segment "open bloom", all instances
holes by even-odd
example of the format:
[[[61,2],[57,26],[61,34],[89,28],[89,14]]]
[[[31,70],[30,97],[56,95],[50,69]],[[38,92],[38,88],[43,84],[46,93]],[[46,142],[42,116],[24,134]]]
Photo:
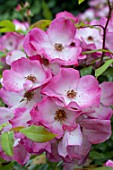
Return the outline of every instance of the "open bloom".
[[[61,68],[61,69],[58,75],[54,76],[46,87],[42,89],[42,92],[47,95],[52,97],[56,97],[58,98],[67,105],[68,104],[72,102],[78,105],[81,109],[86,108],[93,106],[99,106],[100,102],[100,95],[101,91],[97,80],[92,76],[90,75],[84,76],[80,78],[79,73],[77,70],[70,68]]]
[[[0,38],[0,45],[2,50],[9,50],[7,51],[15,50],[19,50],[23,48],[22,45],[23,47],[23,42],[24,36],[23,35],[12,32],[9,32],[7,33]]]
[[[21,59],[14,61],[11,66],[11,70],[5,70],[3,73],[3,82],[2,82],[4,87],[9,90],[13,91],[17,91],[28,90],[35,89],[48,82],[51,77],[51,71],[46,69],[46,70],[42,67],[39,61],[31,60],[30,60],[26,58],[21,58]]]
[[[35,111],[36,113],[34,113],[34,108],[32,113],[32,111],[31,110],[31,115],[35,122],[37,121],[37,123],[39,122],[46,127],[51,131],[56,134],[57,134],[58,139],[59,138],[63,136],[65,130],[71,131],[77,127],[75,126],[77,126],[75,121],[78,116],[79,116],[79,112],[77,111],[72,111],[68,109],[68,105],[67,107],[63,106],[61,102],[60,102],[54,98],[45,97],[41,102],[37,104],[37,108],[36,110]],[[37,111],[37,110],[38,108],[38,114]],[[36,106],[35,107],[36,109]]]
[[[91,28],[87,27],[89,28],[82,28],[78,30],[77,31],[76,38],[78,38],[83,44],[84,42],[84,47],[87,48],[92,48],[93,46],[93,49],[101,49],[102,47],[102,37],[99,31],[100,30],[98,30],[95,28]]]
[[[67,65],[78,64],[78,59],[81,52],[81,47],[76,47],[76,45],[73,41],[76,33],[76,29],[73,23],[69,19],[61,18],[56,18],[50,25],[46,32],[43,31],[37,28],[35,28],[29,32],[25,38],[24,43],[24,48],[28,56],[32,56],[38,54],[42,55],[46,58],[51,62],[55,62],[59,63],[63,65]]]

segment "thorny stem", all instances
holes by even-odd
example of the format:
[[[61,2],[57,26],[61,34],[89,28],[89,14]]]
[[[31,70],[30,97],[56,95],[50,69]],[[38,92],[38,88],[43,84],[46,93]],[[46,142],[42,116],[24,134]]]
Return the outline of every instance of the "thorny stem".
[[[108,25],[111,17],[112,7],[110,3],[110,0],[108,0],[108,4],[109,10],[108,16],[105,26],[103,30],[103,40],[102,49],[106,49],[105,48],[106,34]],[[99,66],[102,64],[105,53],[106,52],[102,52],[101,58]]]

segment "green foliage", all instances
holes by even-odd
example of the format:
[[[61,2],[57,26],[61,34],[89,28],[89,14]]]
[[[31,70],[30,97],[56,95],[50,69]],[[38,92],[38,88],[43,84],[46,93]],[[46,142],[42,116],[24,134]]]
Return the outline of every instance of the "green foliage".
[[[52,14],[48,7],[48,6],[44,0],[43,0],[42,5],[43,12],[43,16],[47,19],[52,19]]]
[[[86,0],[78,0],[78,4],[80,4]]]
[[[0,167],[0,170],[13,170],[13,163],[12,162],[7,165]]]
[[[60,1],[62,0],[40,0],[42,1],[38,0],[35,1],[31,0],[27,0],[27,1],[30,5],[30,9],[32,14],[31,23],[33,23],[41,19],[53,19],[57,12],[66,11],[64,10],[71,12],[75,15],[81,11],[83,12],[88,6],[87,3],[88,0],[85,0],[86,3],[83,5],[78,6],[78,1],[76,0],[70,0],[69,2],[64,0]],[[22,16],[22,12],[19,12],[15,10],[16,7],[18,3],[24,4],[26,0],[16,1],[18,0],[13,1],[9,0],[5,1],[5,3],[4,4],[4,0],[0,0],[0,20],[8,19],[11,20],[15,19],[15,18],[20,20],[23,21],[27,20],[27,18]]]
[[[107,81],[113,81],[113,67],[109,67],[103,74],[103,76],[107,78]]]
[[[52,139],[57,135],[53,134],[47,130],[42,126],[38,126],[32,125],[32,126],[25,128],[24,128],[19,131],[30,139],[36,142],[46,142]]]
[[[0,22],[0,31],[1,33],[8,32],[14,32],[15,30],[15,25],[13,24],[14,23],[9,20],[4,20]]]
[[[97,50],[93,50],[82,52],[82,54],[91,54],[97,52],[108,52],[112,54],[112,52],[108,50],[104,49],[99,49]]]
[[[90,75],[92,74],[93,67],[91,66],[87,67],[86,67],[80,70],[80,72],[81,76]]]
[[[0,51],[0,58],[5,56],[5,53],[2,51]]]
[[[12,131],[10,132],[3,132],[1,136],[1,145],[3,150],[7,155],[12,156],[13,156],[13,149],[14,139],[13,141],[14,137],[14,133]]]
[[[6,126],[8,125],[8,122],[5,123],[0,125],[0,131]]]
[[[95,70],[95,75],[96,77],[100,76],[103,72],[107,70],[109,66],[113,63],[113,59],[109,59],[111,60],[107,60],[102,66]]]
[[[94,170],[113,170],[113,168],[111,167],[102,167],[93,169]]]
[[[4,102],[0,99],[0,107],[4,107],[5,106]]]
[[[52,163],[47,160],[46,159],[46,163],[39,164],[37,161],[37,163],[33,161],[38,158],[37,157],[36,155],[35,157],[31,158],[27,163],[25,166],[20,165],[16,162],[6,163],[7,164],[2,166],[1,164],[2,167],[0,167],[0,170],[62,170],[61,162],[59,163],[53,163],[52,161]]]
[[[48,28],[51,22],[51,20],[39,20],[39,21],[35,23],[32,25],[31,24],[31,28],[39,28],[43,30],[46,30],[47,28],[47,26]]]

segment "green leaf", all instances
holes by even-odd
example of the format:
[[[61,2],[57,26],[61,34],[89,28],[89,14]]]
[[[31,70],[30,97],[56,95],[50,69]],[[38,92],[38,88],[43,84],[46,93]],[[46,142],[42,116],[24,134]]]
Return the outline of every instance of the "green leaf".
[[[0,51],[0,58],[6,56],[6,54],[2,51]]]
[[[13,166],[12,162],[7,165],[2,167],[0,167],[0,170],[13,170]]]
[[[38,126],[32,125],[32,126],[25,128],[22,129],[18,132],[20,132],[30,139],[36,142],[41,142],[39,143],[43,142],[46,142],[54,138],[56,135],[52,133],[47,130],[42,126]]]
[[[1,142],[2,148],[5,153],[10,156],[13,156],[13,149],[14,139],[13,141],[14,137],[14,133],[11,131],[9,132],[3,132],[1,138]]]
[[[108,81],[113,81],[113,67],[110,67],[102,74],[107,77]]]
[[[81,77],[82,76],[88,75],[92,74],[92,68],[93,70],[92,66],[91,66],[84,68],[80,70]]]
[[[52,14],[48,7],[48,4],[44,1],[46,0],[43,0],[42,5],[43,12],[43,16],[47,19],[52,19]]]
[[[78,4],[80,4],[86,0],[78,0]]]
[[[0,31],[1,33],[8,32],[14,32],[15,30],[15,25],[13,24],[14,23],[9,20],[4,20],[0,22]]]
[[[0,125],[0,131],[6,126],[10,123],[7,122],[5,123]]]
[[[108,52],[112,54],[112,52],[108,50],[104,49],[99,49],[97,50],[93,50],[82,52],[82,54],[91,54],[97,52]]]
[[[95,76],[97,77],[101,75],[104,71],[106,71],[109,66],[113,63],[113,59],[109,59],[111,60],[107,60],[102,66],[95,70]]]
[[[51,22],[51,20],[41,20],[35,23],[30,27],[35,28],[39,28],[43,30],[47,29],[47,26],[48,28]]]
[[[113,170],[113,168],[111,167],[102,167],[98,168],[94,168],[93,170]]]
[[[4,66],[0,65],[0,69],[3,69],[3,67]]]

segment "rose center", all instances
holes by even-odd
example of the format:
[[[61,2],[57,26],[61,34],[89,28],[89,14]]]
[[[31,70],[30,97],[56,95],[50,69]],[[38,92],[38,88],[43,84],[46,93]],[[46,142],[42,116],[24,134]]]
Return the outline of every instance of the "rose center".
[[[34,91],[27,91],[26,93],[25,91],[24,98],[26,98],[28,102],[29,101],[32,99],[32,98],[34,94]]]
[[[76,93],[77,94],[74,90],[69,90],[67,93],[67,97],[71,99],[72,98],[76,97]]]
[[[25,79],[32,81],[34,84],[36,81],[36,77],[34,75],[30,75],[24,78],[27,78]]]
[[[34,91],[28,91],[24,93],[24,96],[20,102],[24,101],[26,98],[27,102],[31,100],[32,100],[33,94],[34,96]]]
[[[65,121],[66,117],[66,114],[64,110],[60,109],[58,109],[55,114],[55,115],[54,119],[61,122],[64,121]]]
[[[12,46],[13,44],[13,42],[9,42],[9,45]]]
[[[93,41],[93,37],[91,36],[90,36],[86,39],[89,41]]]
[[[64,48],[62,44],[60,43],[55,43],[55,45],[54,46],[57,51],[62,51]]]

